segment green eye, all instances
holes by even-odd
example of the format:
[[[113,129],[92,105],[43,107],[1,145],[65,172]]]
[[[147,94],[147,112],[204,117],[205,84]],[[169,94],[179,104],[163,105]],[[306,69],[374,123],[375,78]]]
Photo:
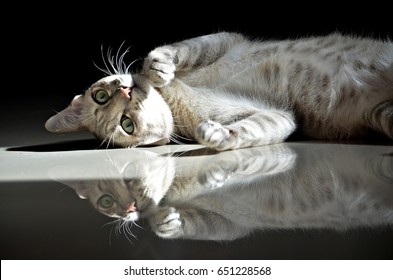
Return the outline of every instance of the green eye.
[[[121,120],[121,126],[124,131],[128,134],[132,134],[134,131],[134,127],[133,123],[130,118],[126,117],[123,117]]]
[[[108,195],[103,195],[103,196],[99,198],[98,202],[99,206],[103,207],[104,208],[110,208],[114,205],[114,201],[112,197]]]
[[[93,98],[95,102],[102,105],[108,102],[110,98],[109,94],[106,91],[102,90],[98,90],[93,94]]]

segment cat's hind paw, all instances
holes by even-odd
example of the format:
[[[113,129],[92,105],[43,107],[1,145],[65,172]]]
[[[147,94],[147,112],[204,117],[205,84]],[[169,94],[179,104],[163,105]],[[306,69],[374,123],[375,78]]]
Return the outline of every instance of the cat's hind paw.
[[[159,211],[149,219],[150,224],[153,230],[159,237],[166,238],[173,238],[180,237],[183,233],[183,223],[181,219],[180,213],[173,207],[164,207],[159,209]]]
[[[225,150],[233,149],[235,145],[235,140],[236,136],[234,132],[218,123],[210,120],[200,123],[196,130],[195,135],[198,142],[209,147],[220,151]]]
[[[175,74],[176,67],[174,63],[174,56],[173,52],[169,49],[161,47],[150,52],[144,61],[143,70],[144,75],[149,79],[153,87],[162,87],[168,85],[173,78],[174,78]]]

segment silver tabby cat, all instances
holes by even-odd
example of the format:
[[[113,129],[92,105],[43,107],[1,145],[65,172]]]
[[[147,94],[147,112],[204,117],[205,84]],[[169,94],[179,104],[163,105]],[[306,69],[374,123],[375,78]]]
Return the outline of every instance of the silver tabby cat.
[[[251,40],[240,34],[223,32],[194,38],[157,48],[149,53],[145,59],[142,71],[136,74],[129,73],[121,55],[117,55],[108,67],[108,75],[93,84],[81,95],[76,96],[68,107],[48,120],[45,127],[51,132],[60,132],[88,130],[104,141],[120,146],[129,147],[151,144],[158,145],[165,144],[172,140],[190,139],[217,150],[227,150],[282,142],[296,130],[309,137],[321,139],[343,139],[361,137],[373,131],[393,139],[393,42],[336,34],[320,37],[312,37],[293,40],[275,41]]]
[[[231,240],[243,237],[259,230],[274,229],[325,229],[342,230],[360,228],[372,228],[380,226],[393,226],[393,146],[374,146],[372,150],[368,146],[358,145],[281,143],[272,145],[227,151],[214,154],[204,154],[207,149],[198,149],[185,153],[179,153],[172,156],[160,156],[154,153],[137,149],[122,150],[118,149],[97,151],[94,155],[94,160],[81,155],[81,159],[63,166],[59,164],[51,170],[51,177],[73,188],[81,198],[86,198],[101,213],[118,220],[119,229],[131,233],[130,225],[141,220],[147,219],[153,231],[162,238],[178,238],[212,240]]]

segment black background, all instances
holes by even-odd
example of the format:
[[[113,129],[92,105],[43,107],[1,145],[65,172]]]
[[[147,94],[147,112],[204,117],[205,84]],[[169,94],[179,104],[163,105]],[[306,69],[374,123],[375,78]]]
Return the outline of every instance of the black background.
[[[393,37],[388,6],[376,3],[366,6],[359,4],[351,7],[343,4],[331,2],[317,2],[305,5],[269,2],[245,1],[222,3],[195,1],[185,1],[178,3],[170,1],[152,2],[123,1],[119,2],[112,1],[99,4],[67,4],[57,3],[52,5],[30,4],[22,4],[3,10],[2,24],[3,74],[3,89],[7,87],[6,100],[18,101],[18,104],[9,103],[12,107],[37,105],[50,106],[48,116],[52,115],[54,109],[60,109],[69,103],[73,96],[81,93],[92,83],[104,75],[94,66],[94,62],[102,67],[101,47],[117,49],[123,41],[125,47],[130,47],[130,52],[126,58],[127,63],[140,58],[134,66],[138,67],[147,53],[156,46],[192,37],[220,31],[232,31],[241,32],[252,37],[271,39],[295,38],[301,36],[320,35],[337,32],[383,38]]]

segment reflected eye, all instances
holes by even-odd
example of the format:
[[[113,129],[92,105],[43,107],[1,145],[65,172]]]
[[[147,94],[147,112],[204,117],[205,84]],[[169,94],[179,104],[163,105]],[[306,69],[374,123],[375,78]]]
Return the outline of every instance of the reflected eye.
[[[120,123],[123,130],[128,134],[132,134],[134,131],[134,125],[130,118],[126,117],[124,117],[121,119],[121,123]]]
[[[108,102],[110,98],[109,94],[106,91],[102,90],[98,90],[93,94],[93,98],[95,102],[101,105],[106,103]]]
[[[108,195],[103,195],[103,196],[99,198],[98,202],[99,206],[103,207],[104,208],[110,208],[114,205],[114,201],[112,197]]]

